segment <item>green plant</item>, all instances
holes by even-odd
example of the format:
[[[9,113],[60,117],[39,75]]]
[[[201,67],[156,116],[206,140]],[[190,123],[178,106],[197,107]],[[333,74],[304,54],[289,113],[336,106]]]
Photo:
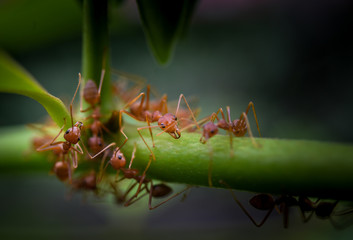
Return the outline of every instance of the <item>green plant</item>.
[[[279,194],[284,192],[289,194],[338,199],[350,199],[350,193],[352,189],[352,167],[353,147],[349,145],[332,143],[325,143],[310,141],[267,139],[255,139],[262,147],[254,147],[248,138],[238,138],[234,140],[235,155],[231,158],[229,147],[229,136],[217,136],[209,142],[213,149],[213,183],[215,187],[225,187],[216,180],[223,180],[233,188],[258,192],[265,192]],[[157,160],[153,162],[148,172],[150,177],[166,181],[208,186],[207,178],[210,156],[210,151],[207,145],[203,145],[199,143],[200,134],[188,133],[183,133],[181,139],[175,140],[163,135],[156,138],[156,146],[154,150]],[[110,90],[108,22],[108,12],[107,1],[93,2],[84,0],[83,7],[84,13],[82,71],[85,80],[92,79],[98,84],[100,72],[104,63],[106,71],[102,94],[102,106],[105,113],[110,113],[114,107]],[[0,67],[0,77],[8,81],[1,81],[0,90],[25,95],[33,98],[42,104],[48,111],[57,124],[61,127],[64,118],[69,119],[68,113],[61,101],[51,96],[33,82],[30,77],[5,54],[1,52]],[[152,12],[148,2],[138,1],[139,7],[152,51],[156,56],[159,62],[166,63],[176,41],[180,35],[190,11],[178,21],[174,19],[174,32],[159,36],[157,31],[164,28],[152,23],[160,21],[153,19],[157,16]],[[21,165],[25,169],[32,169],[41,168],[40,161],[44,158],[37,155],[29,162],[24,162],[17,151],[13,152],[12,148],[24,147],[32,135],[21,130],[12,135],[8,135],[1,144],[3,151],[9,158],[5,161],[1,161],[3,171],[14,170],[15,166]],[[129,140],[124,149],[126,155],[131,154],[133,143],[138,142],[137,160],[133,164],[141,170],[147,165],[149,153],[137,134],[135,124],[128,124],[126,130]],[[7,140],[11,138],[16,144]],[[159,4],[157,0],[154,4]]]

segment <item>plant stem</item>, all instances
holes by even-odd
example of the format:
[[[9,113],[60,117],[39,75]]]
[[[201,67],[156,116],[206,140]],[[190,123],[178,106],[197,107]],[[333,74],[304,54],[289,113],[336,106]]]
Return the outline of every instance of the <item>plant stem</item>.
[[[353,182],[353,146],[343,144],[298,140],[266,139],[255,139],[262,147],[255,147],[249,138],[234,138],[234,156],[230,157],[229,136],[215,136],[205,145],[199,142],[200,134],[192,133],[184,133],[179,140],[172,139],[167,133],[155,138],[156,147],[152,148],[157,160],[153,161],[147,173],[150,178],[157,179],[164,181],[182,183],[199,186],[208,186],[208,170],[211,147],[213,151],[213,163],[212,180],[215,187],[227,188],[227,186],[220,184],[219,180],[226,182],[231,188],[248,191],[281,194],[301,195],[314,197],[352,200]],[[0,142],[0,150],[5,158],[0,156],[0,172],[15,172],[22,171],[28,172],[38,170],[49,165],[44,155],[37,155],[31,156],[31,161],[26,160],[22,153],[28,147],[31,135],[22,128],[11,132],[1,132],[4,140]],[[136,158],[133,163],[132,167],[143,171],[149,160],[149,151],[134,130],[130,127],[126,129],[130,139],[124,147],[124,155],[129,159],[134,143],[137,143]],[[146,139],[150,142],[147,134]]]
[[[90,79],[94,81],[99,87],[99,83],[102,69],[105,69],[105,75],[102,88],[101,103],[101,110],[104,115],[110,113],[113,107],[111,90],[110,79],[109,42],[108,19],[108,1],[106,0],[95,1],[89,0],[84,0],[83,5],[83,35],[82,68],[83,84]]]

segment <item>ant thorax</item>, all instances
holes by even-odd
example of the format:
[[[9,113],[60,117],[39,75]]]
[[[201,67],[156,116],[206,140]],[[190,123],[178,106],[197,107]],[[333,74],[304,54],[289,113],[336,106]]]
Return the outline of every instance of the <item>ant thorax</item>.
[[[101,125],[102,125],[100,121],[96,120],[94,120],[90,127],[91,131],[93,135],[98,135],[98,134],[100,131],[102,127]]]
[[[222,129],[227,130],[229,129],[229,125],[224,119],[220,119],[217,123],[217,126]]]

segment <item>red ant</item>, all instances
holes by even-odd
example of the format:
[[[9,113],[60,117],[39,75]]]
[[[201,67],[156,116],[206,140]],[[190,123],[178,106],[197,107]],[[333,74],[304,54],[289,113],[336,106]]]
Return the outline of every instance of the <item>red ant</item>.
[[[87,174],[77,179],[73,180],[72,187],[77,190],[90,190],[94,191],[97,189],[96,180],[96,175],[95,171],[92,171]]]
[[[256,195],[249,200],[250,205],[259,210],[267,211],[267,212],[263,219],[258,223],[255,220],[245,208],[242,204],[237,198],[233,190],[222,180],[218,181],[227,187],[230,191],[234,200],[239,206],[245,214],[251,221],[256,227],[261,227],[266,221],[274,209],[281,214],[283,214],[283,223],[285,228],[289,227],[288,226],[288,221],[289,207],[293,206],[298,205],[298,201],[293,197],[287,195],[283,195],[276,199],[271,196],[273,195],[261,193]],[[277,204],[279,207],[278,209]]]
[[[153,181],[151,180],[146,179],[146,183],[145,181],[144,186],[141,190],[141,191],[145,190],[147,192],[146,193],[134,200],[135,196],[135,195],[127,201],[127,202],[123,205],[128,206],[134,203],[142,198],[147,195],[149,195],[149,199],[148,204],[150,210],[156,209],[158,207],[162,205],[172,199],[183,193],[192,187],[190,186],[186,187],[186,188],[179,192],[178,192],[154,206],[152,206],[152,199],[155,198],[162,198],[167,196],[171,194],[172,193],[172,189],[170,187],[163,183],[157,184],[153,184]],[[148,182],[150,183],[150,187],[148,189]]]
[[[105,69],[102,69],[100,81],[99,88],[97,86],[94,81],[90,80],[87,81],[84,88],[81,92],[81,98],[84,98],[86,102],[90,105],[87,109],[83,109],[82,104],[82,100],[81,100],[80,109],[81,112],[85,112],[91,110],[93,110],[92,114],[85,119],[93,118],[93,122],[89,125],[92,135],[88,140],[88,145],[95,155],[91,156],[88,151],[86,151],[91,159],[93,159],[114,144],[110,144],[106,147],[104,147],[103,130],[109,133],[112,133],[104,125],[100,120],[101,117],[100,108],[98,105],[100,103],[101,91],[103,81],[105,73]],[[82,75],[79,75],[80,80]],[[85,145],[84,146],[85,149]]]
[[[124,206],[129,206],[142,198],[147,195],[149,195],[149,200],[148,204],[150,211],[158,207],[172,199],[176,197],[190,188],[192,186],[189,186],[183,190],[171,196],[167,199],[161,202],[154,206],[152,206],[152,198],[162,198],[167,196],[171,194],[172,190],[170,187],[163,183],[157,184],[153,184],[152,180],[146,178],[146,171],[149,167],[148,165],[142,175],[139,175],[139,170],[131,168],[131,164],[134,158],[134,151],[130,163],[129,168],[120,168],[124,174],[123,178],[118,180],[117,183],[125,179],[132,179],[136,181],[132,186],[130,186],[122,196],[119,196],[118,201],[119,203],[124,202]],[[130,199],[126,201],[126,198],[131,191],[135,188],[137,184],[139,184],[136,192]],[[111,184],[116,194],[118,192],[115,185]],[[143,191],[147,192],[138,198],[138,194]],[[152,162],[150,158],[149,164]],[[150,185],[148,188],[148,183]],[[143,183],[143,187],[141,187]]]
[[[133,97],[137,95],[146,84],[146,79],[140,76],[120,71],[115,69],[111,69],[111,72],[119,77],[118,81],[113,85],[113,93],[122,99],[125,103],[130,101]],[[135,85],[131,87],[128,87],[128,82],[126,81],[131,81],[135,83]]]
[[[120,170],[123,172],[124,176],[120,179],[115,182],[119,182],[125,179],[132,179],[136,181],[123,195],[118,198],[118,202],[124,202],[126,203],[123,205],[128,206],[140,199],[141,197],[135,199],[141,191],[146,190],[146,192],[150,194],[149,203],[149,207],[151,210],[156,208],[164,203],[177,196],[188,189],[189,187],[181,192],[176,194],[164,201],[153,207],[152,206],[152,197],[165,197],[171,193],[171,188],[164,184],[153,185],[152,180],[146,179],[146,172],[149,167],[151,163],[151,158],[142,175],[139,175],[139,170],[131,168],[133,161],[135,157],[136,149],[136,145],[135,143],[131,158],[130,163],[128,168],[125,168],[126,164],[126,159],[123,153],[117,147],[115,150],[110,160],[106,165],[103,170],[104,172],[109,163],[110,163],[115,170],[117,170],[117,176]],[[125,201],[127,195],[134,189],[137,184],[139,184],[136,192],[129,200],[125,202]],[[119,195],[115,185],[111,184],[111,185],[117,195]],[[147,183],[152,183],[149,189]],[[100,179],[102,179],[102,173]],[[144,187],[141,187],[143,183]]]
[[[324,202],[319,200],[321,199],[318,199],[314,202],[309,199],[306,197],[300,196],[298,200],[298,204],[300,208],[303,221],[308,222],[311,218],[314,213],[318,218],[323,219],[329,219],[331,223],[335,228],[340,229],[344,228],[345,227],[349,225],[340,224],[333,219],[333,216],[341,216],[346,215],[351,213],[351,210],[338,212],[334,212],[335,209],[339,201],[337,200],[333,202]],[[311,212],[306,217],[305,212]]]
[[[78,162],[77,157],[77,153],[83,154],[82,149],[79,144],[81,133],[81,129],[84,123],[80,122],[76,122],[75,125],[73,124],[72,109],[73,102],[79,88],[81,82],[81,78],[79,73],[79,82],[76,89],[75,93],[70,104],[70,109],[71,125],[72,127],[67,130],[64,135],[65,141],[59,141],[55,142],[62,132],[64,127],[66,123],[62,127],[57,135],[48,143],[46,143],[36,149],[36,150],[40,152],[52,150],[57,151],[61,154],[62,162],[65,162],[65,157],[70,151],[72,160],[72,164],[74,168],[77,168]],[[58,166],[54,167],[54,172],[56,167],[62,171],[67,168],[67,164],[63,163],[62,165],[58,164]],[[71,184],[72,180],[72,171],[70,166],[68,169],[68,174]]]
[[[227,106],[227,111],[228,123],[224,114],[222,107],[215,113],[214,113],[209,117],[205,118],[205,120],[209,119],[210,121],[203,126],[203,132],[201,137],[200,142],[204,144],[212,137],[218,134],[219,128],[225,130],[229,133],[230,142],[231,156],[235,155],[234,154],[233,149],[233,134],[237,137],[242,137],[248,132],[254,146],[259,146],[255,141],[253,136],[247,116],[250,108],[252,108],[256,123],[260,138],[261,135],[257,118],[253,102],[251,100],[247,107],[245,112],[243,112],[239,118],[232,121],[230,113],[230,108],[231,107]],[[209,186],[213,187],[212,186],[212,150],[211,150],[208,177]],[[223,118],[219,120],[218,115],[220,112]],[[217,118],[217,124],[213,123]]]
[[[147,88],[147,94],[141,93],[127,104],[120,112],[119,119],[119,125],[121,126],[123,113],[128,115],[138,121],[147,122],[148,126],[137,128],[138,133],[147,147],[151,153],[153,160],[155,160],[155,156],[153,152],[143,137],[140,131],[144,129],[149,129],[152,140],[153,146],[154,148],[155,146],[153,138],[152,129],[158,127],[163,131],[160,133],[156,135],[158,136],[165,132],[167,133],[175,139],[181,138],[181,132],[178,126],[178,119],[177,117],[180,105],[181,99],[183,99],[186,104],[197,127],[200,128],[196,120],[192,111],[183,94],[180,95],[175,115],[171,113],[168,113],[167,100],[166,95],[162,97],[160,101],[155,103],[152,109],[150,105],[149,94],[149,88]],[[125,139],[123,143],[120,148],[128,141],[128,138],[121,127],[120,132],[124,135]],[[158,122],[158,125],[154,126],[149,125],[154,122]],[[135,102],[140,98],[142,99],[139,104]],[[124,110],[130,106],[130,112]],[[146,98],[146,103],[144,106],[145,96]]]
[[[254,140],[253,136],[247,116],[251,106],[252,108],[256,123],[260,138],[261,135],[257,118],[253,102],[250,101],[245,112],[242,113],[239,119],[231,120],[230,112],[230,108],[231,107],[227,106],[227,111],[228,123],[226,119],[222,108],[219,108],[219,110],[211,115],[211,122],[204,125],[202,135],[200,139],[200,143],[207,143],[208,139],[212,137],[218,133],[218,128],[224,129],[224,130],[228,131],[230,138],[230,142],[231,154],[233,155],[232,133],[237,137],[241,137],[245,135],[248,130],[249,135],[252,140],[254,145],[257,146],[257,144]],[[223,118],[219,120],[218,115],[220,112]],[[217,124],[214,124],[215,119],[217,119]]]
[[[293,206],[298,206],[303,220],[305,222],[309,221],[313,214],[322,219],[329,219],[334,227],[339,228],[341,227],[332,219],[332,215],[339,216],[344,215],[349,212],[344,212],[336,214],[332,214],[334,210],[339,201],[331,202],[323,202],[319,199],[315,202],[313,202],[306,197],[301,196],[297,199],[291,196],[287,195],[283,195],[275,199],[270,194],[266,194],[262,193],[256,195],[249,200],[250,205],[257,209],[267,211],[266,215],[264,217],[261,222],[257,223],[254,219],[237,198],[234,193],[225,182],[221,180],[220,183],[226,185],[229,189],[235,201],[246,215],[251,221],[255,226],[260,227],[264,224],[274,209],[279,213],[283,215],[283,222],[284,228],[288,228],[288,222],[289,208]],[[311,212],[307,217],[305,214],[305,212]]]

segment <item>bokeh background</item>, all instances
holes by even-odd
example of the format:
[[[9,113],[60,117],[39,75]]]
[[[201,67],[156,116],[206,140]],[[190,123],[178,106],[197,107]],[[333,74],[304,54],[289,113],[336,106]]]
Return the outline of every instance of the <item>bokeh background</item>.
[[[231,106],[232,118],[238,117],[250,100],[254,102],[263,136],[273,138],[305,139],[353,143],[352,115],[353,93],[353,39],[351,35],[353,23],[353,6],[351,1],[337,0],[326,1],[228,0],[200,0],[187,35],[178,43],[172,59],[166,67],[159,66],[148,48],[139,18],[136,1],[126,0],[119,4],[115,3],[111,13],[111,49],[112,67],[143,76],[162,93],[167,93],[170,100],[176,99],[182,93],[195,99],[195,103],[202,108],[201,116],[206,116],[221,107]],[[353,235],[352,227],[337,232],[328,222],[314,218],[307,224],[302,223],[297,209],[291,212],[289,229],[283,229],[281,216],[274,213],[262,228],[256,228],[242,212],[226,190],[201,188],[194,188],[184,202],[172,201],[152,212],[147,209],[147,203],[142,201],[128,208],[117,206],[112,199],[97,199],[76,194],[68,200],[69,190],[53,176],[49,176],[47,172],[32,174],[7,174],[2,171],[0,175],[0,238],[76,238],[81,236],[90,239],[114,237],[139,239],[180,238],[189,239],[198,237],[203,239],[256,238],[264,237],[274,239],[350,239]],[[22,65],[52,94],[69,102],[76,87],[77,74],[81,69],[81,23],[82,14],[79,1],[68,0],[58,1],[16,0],[4,1],[0,2],[0,46],[7,51]],[[43,121],[47,115],[43,108],[33,100],[22,96],[0,93],[0,125],[2,130],[19,125]],[[238,193],[240,199],[245,203],[252,193]],[[262,214],[252,210],[254,216],[261,218]],[[184,187],[176,185],[176,190]]]

